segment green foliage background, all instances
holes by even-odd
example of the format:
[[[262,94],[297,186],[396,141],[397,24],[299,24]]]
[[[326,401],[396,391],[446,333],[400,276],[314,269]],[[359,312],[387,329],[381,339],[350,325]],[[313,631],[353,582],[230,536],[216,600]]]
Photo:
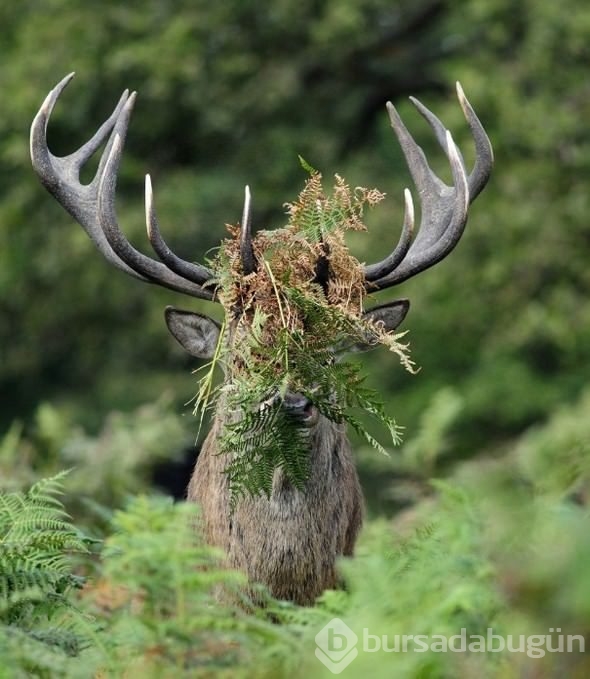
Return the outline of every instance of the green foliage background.
[[[27,2],[0,10],[4,36],[0,83],[0,273],[2,425],[7,426],[16,416],[27,421],[39,402],[49,398],[96,431],[108,410],[138,406],[172,385],[179,406],[193,391],[188,361],[167,337],[161,318],[162,305],[187,301],[112,273],[80,230],[46,194],[31,175],[27,146],[28,126],[47,91],[69,70],[79,74],[60,100],[50,131],[51,147],[66,154],[83,142],[110,111],[126,86],[140,92],[121,171],[118,208],[121,222],[138,245],[144,245],[141,177],[147,170],[154,175],[156,195],[167,238],[187,258],[201,259],[224,235],[224,223],[239,219],[244,183],[253,186],[255,227],[268,228],[284,225],[283,203],[294,198],[305,180],[296,158],[300,153],[328,176],[337,170],[354,185],[377,185],[389,196],[371,217],[369,237],[358,236],[352,247],[360,259],[374,260],[397,238],[407,171],[386,119],[383,102],[391,97],[441,173],[447,171],[440,150],[404,95],[415,93],[445,121],[469,155],[469,136],[453,92],[453,81],[459,78],[488,129],[496,154],[496,170],[490,185],[474,205],[466,235],[450,259],[399,289],[414,305],[408,319],[415,359],[424,368],[418,378],[405,375],[383,351],[369,359],[368,367],[411,435],[422,411],[440,388],[453,384],[465,398],[460,427],[454,433],[453,452],[466,455],[509,439],[565,401],[573,401],[588,378],[587,229],[588,143],[584,125],[589,105],[586,71],[588,16],[583,4],[476,2],[387,3],[374,0],[320,3],[280,1],[262,14],[252,3],[226,2],[212,9],[208,3],[100,4],[56,0],[48,3]]]
[[[588,631],[587,578],[579,569],[588,551],[588,394],[590,363],[589,79],[590,11],[583,0],[509,2],[505,0],[298,0],[276,0],[267,7],[235,0],[215,4],[183,0],[136,3],[25,0],[0,5],[0,435],[0,484],[7,491],[74,464],[68,483],[71,510],[101,531],[111,524],[106,507],[122,507],[126,497],[147,488],[155,458],[174,458],[193,442],[198,424],[184,404],[195,394],[194,365],[167,335],[162,318],[164,305],[190,303],[114,272],[95,251],[86,236],[36,182],[28,158],[28,127],[47,91],[70,70],[78,72],[56,109],[48,137],[53,151],[63,155],[83,143],[108,114],[125,86],[139,91],[121,171],[117,207],[123,228],[141,248],[144,244],[142,175],[151,172],[165,237],[188,259],[201,259],[224,236],[224,223],[239,220],[244,183],[253,187],[255,228],[284,226],[283,204],[296,196],[305,180],[296,156],[301,155],[327,176],[339,171],[353,185],[377,186],[389,196],[370,216],[369,235],[351,238],[351,247],[361,260],[376,260],[397,240],[402,216],[402,188],[411,183],[383,107],[391,98],[443,177],[450,174],[430,132],[405,97],[414,93],[448,125],[468,159],[472,157],[469,135],[452,88],[459,79],[491,137],[497,161],[490,185],[474,205],[463,241],[447,260],[394,292],[413,301],[407,321],[414,359],[423,370],[411,377],[384,350],[361,359],[395,419],[406,427],[405,442],[387,462],[359,448],[359,464],[372,517],[414,503],[426,513],[435,493],[427,480],[444,475],[467,484],[482,507],[482,529],[459,528],[472,510],[445,508],[442,541],[492,563],[492,591],[507,592],[522,625],[558,625],[561,619]],[[383,553],[395,554],[388,530],[369,527],[366,537],[378,575],[365,579],[389,600],[400,595]],[[406,605],[427,615],[434,605],[424,594],[428,571],[419,569]],[[530,555],[503,551],[499,535],[537,555],[530,571]],[[528,544],[526,530],[510,533],[511,524],[518,522],[536,532],[539,544]],[[374,619],[400,619],[398,610],[383,611],[375,602]],[[552,513],[532,501],[538,492],[556,507]],[[216,314],[213,304],[190,302],[191,308]],[[490,482],[489,465],[499,464],[501,481]],[[448,574],[454,571],[453,559],[440,561]],[[372,530],[387,536],[371,543]]]

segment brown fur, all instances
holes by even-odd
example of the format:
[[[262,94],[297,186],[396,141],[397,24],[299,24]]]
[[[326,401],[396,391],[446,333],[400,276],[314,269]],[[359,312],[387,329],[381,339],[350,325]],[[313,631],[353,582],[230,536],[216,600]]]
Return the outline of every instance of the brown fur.
[[[338,557],[353,555],[355,543],[362,524],[364,500],[344,424],[336,424],[320,414],[318,409],[311,403],[302,424],[308,429],[310,473],[303,490],[298,490],[286,478],[281,468],[275,471],[271,496],[243,497],[231,513],[228,478],[224,471],[228,462],[227,455],[219,455],[219,438],[228,419],[240,418],[240,412],[229,413],[220,399],[212,429],[202,447],[188,490],[188,499],[201,505],[204,537],[207,542],[222,549],[227,556],[228,565],[245,573],[250,581],[265,584],[273,596],[305,605],[312,604],[325,589],[338,587],[339,581],[336,565]],[[172,334],[190,354],[203,358],[212,356],[222,329],[208,317],[169,308],[166,314],[167,324]],[[399,300],[366,312],[369,317],[377,316],[385,329],[394,331],[406,315],[409,304],[406,300]],[[225,381],[231,382],[232,360],[239,360],[240,337],[236,337],[235,322],[230,324],[221,340],[233,347],[226,368]],[[347,348],[362,351],[374,345],[369,342]],[[290,391],[283,395],[283,404],[287,408],[290,398],[297,395]]]
[[[336,424],[320,415],[310,434],[311,473],[304,491],[297,490],[285,479],[281,469],[275,472],[271,497],[243,498],[230,516],[227,476],[222,472],[227,463],[217,452],[217,439],[223,422],[218,415],[200,453],[188,490],[188,499],[201,504],[205,540],[223,549],[227,556],[229,565],[246,573],[250,581],[266,584],[272,596],[308,606],[326,589],[336,587],[339,581],[336,568],[337,557],[352,555],[363,517],[363,497],[349,442],[343,425]]]

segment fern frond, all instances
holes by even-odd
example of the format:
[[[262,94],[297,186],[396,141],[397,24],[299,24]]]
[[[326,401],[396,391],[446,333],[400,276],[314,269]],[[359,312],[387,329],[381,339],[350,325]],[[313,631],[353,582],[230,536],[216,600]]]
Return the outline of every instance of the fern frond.
[[[288,222],[285,228],[257,233],[252,243],[259,266],[255,272],[244,276],[241,262],[238,227],[229,227],[231,237],[223,243],[213,265],[219,285],[219,296],[232,323],[231,336],[220,341],[215,359],[227,367],[231,376],[221,388],[212,391],[211,368],[201,382],[195,405],[202,410],[214,401],[229,415],[220,436],[220,454],[226,456],[232,507],[244,495],[271,495],[275,472],[280,470],[295,487],[303,489],[310,472],[309,443],[306,433],[280,405],[287,390],[303,392],[324,416],[338,423],[347,422],[367,441],[381,452],[386,450],[349,411],[359,407],[387,428],[394,444],[399,441],[399,430],[373,391],[367,388],[357,366],[344,362],[334,363],[334,352],[340,346],[362,344],[383,344],[396,353],[405,367],[411,369],[406,347],[398,342],[398,337],[363,319],[363,301],[366,294],[363,267],[349,252],[343,234],[349,230],[366,230],[362,220],[365,207],[377,204],[384,196],[379,191],[360,188],[351,190],[342,177],[336,175],[332,194],[324,193],[321,174],[300,159],[309,176],[297,200],[287,205]],[[317,261],[327,262],[330,275],[322,282],[317,279]]]
[[[72,572],[71,554],[87,552],[85,538],[71,522],[59,498],[62,493],[62,481],[67,472],[36,482],[27,492],[0,493],[0,635],[10,640],[21,639],[34,658],[45,653],[55,662],[54,651],[75,655],[83,646],[83,636],[73,628],[67,629],[64,625],[78,614],[70,599],[70,592],[81,587],[85,579]]]

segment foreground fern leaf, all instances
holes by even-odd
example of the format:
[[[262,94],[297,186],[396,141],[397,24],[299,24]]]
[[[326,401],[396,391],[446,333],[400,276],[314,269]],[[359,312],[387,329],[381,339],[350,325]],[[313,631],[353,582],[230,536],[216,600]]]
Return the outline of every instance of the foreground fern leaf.
[[[76,656],[85,645],[85,639],[73,622],[81,616],[70,600],[70,592],[81,587],[85,580],[72,571],[72,553],[87,553],[86,539],[71,522],[59,498],[62,491],[62,481],[67,471],[52,477],[38,481],[29,491],[0,494],[0,656],[17,659],[22,655],[31,671],[56,670],[65,656]]]

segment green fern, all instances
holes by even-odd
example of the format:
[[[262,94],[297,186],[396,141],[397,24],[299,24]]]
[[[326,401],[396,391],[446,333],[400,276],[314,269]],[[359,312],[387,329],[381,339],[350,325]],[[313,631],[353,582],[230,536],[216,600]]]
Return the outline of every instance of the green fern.
[[[264,493],[267,497],[271,494],[275,469],[282,469],[286,477],[301,491],[309,474],[309,463],[307,431],[298,427],[296,422],[282,406],[279,400],[262,410],[248,414],[236,423],[227,425],[222,440],[222,453],[226,453],[231,460],[224,470],[229,479],[230,495],[233,509],[236,501],[247,493],[252,496]]]
[[[221,552],[201,542],[193,526],[199,519],[198,507],[192,503],[174,503],[171,498],[137,496],[124,511],[117,511],[113,518],[113,533],[106,541],[102,557],[101,578],[87,591],[86,604],[104,623],[98,637],[102,652],[86,676],[133,677],[137,676],[156,677],[254,676],[265,661],[281,669],[278,673],[269,672],[266,676],[291,676],[286,669],[295,663],[296,639],[286,631],[264,619],[262,611],[256,612],[246,590],[246,580],[244,574],[224,569],[220,564]],[[239,605],[240,601],[252,612],[248,615]]]
[[[287,206],[289,218],[286,228],[258,233],[252,242],[259,265],[255,273],[243,276],[239,246],[239,228],[229,227],[233,237],[223,243],[213,264],[219,284],[219,298],[225,306],[229,333],[224,332],[212,363],[201,381],[195,409],[201,411],[215,404],[229,414],[220,438],[220,452],[228,461],[225,471],[229,479],[231,505],[246,495],[271,495],[275,471],[280,469],[296,488],[303,489],[310,472],[308,432],[281,407],[281,399],[288,390],[302,392],[322,414],[337,423],[347,423],[371,445],[384,454],[387,450],[373,437],[353,411],[359,408],[386,426],[395,445],[399,440],[399,428],[384,408],[376,393],[367,387],[357,365],[334,360],[342,349],[359,344],[383,344],[396,353],[407,370],[413,370],[405,345],[399,343],[399,337],[362,318],[363,300],[366,293],[362,265],[350,255],[343,236],[347,230],[363,230],[362,216],[365,206],[377,204],[384,196],[377,191],[358,188],[352,191],[338,175],[331,195],[324,194],[320,174],[301,160],[311,175],[297,201]],[[215,390],[213,386],[213,369],[220,363],[230,378]],[[318,261],[323,261],[331,274],[324,279],[316,277]]]
[[[53,477],[40,480],[27,491],[0,494],[0,646],[9,657],[20,657],[26,647],[26,663],[36,670],[60,665],[59,654],[77,655],[85,645],[85,638],[75,623],[80,616],[69,595],[84,584],[84,579],[72,572],[72,554],[87,552],[86,540],[71,522],[59,498],[62,491],[62,481],[67,471]]]

